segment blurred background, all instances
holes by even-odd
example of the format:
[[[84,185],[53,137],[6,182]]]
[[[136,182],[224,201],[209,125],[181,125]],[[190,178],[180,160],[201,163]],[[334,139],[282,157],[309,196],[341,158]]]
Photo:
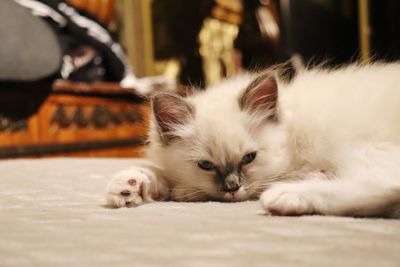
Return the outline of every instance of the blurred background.
[[[287,62],[294,55],[300,56],[306,64],[311,66],[323,62],[331,66],[358,61],[367,62],[378,60],[392,61],[398,59],[400,52],[400,2],[394,0],[170,0],[2,0],[0,4],[0,34],[2,41],[0,45],[0,158],[58,156],[139,157],[143,154],[148,126],[149,106],[148,97],[156,91],[168,91],[181,92],[187,86],[195,86],[200,90],[228,76],[236,75],[246,71],[256,71],[272,65]]]

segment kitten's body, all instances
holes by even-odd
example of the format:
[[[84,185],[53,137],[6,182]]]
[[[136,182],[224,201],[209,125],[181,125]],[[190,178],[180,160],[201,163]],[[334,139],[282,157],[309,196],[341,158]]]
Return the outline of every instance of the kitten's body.
[[[355,65],[335,70],[314,69],[300,71],[292,82],[287,83],[265,74],[253,81],[257,77],[250,74],[232,79],[212,88],[184,99],[167,96],[154,99],[153,106],[155,114],[150,133],[149,157],[160,170],[159,177],[165,178],[171,187],[172,198],[180,201],[211,200],[223,200],[234,201],[258,198],[261,192],[266,189],[261,198],[263,207],[270,213],[292,215],[313,213],[339,215],[384,216],[399,216],[400,190],[400,64],[375,64],[362,67]],[[213,169],[203,170],[197,166],[200,161],[211,162]],[[257,152],[255,159],[243,162],[244,156]],[[229,187],[231,181],[237,181],[239,189]]]

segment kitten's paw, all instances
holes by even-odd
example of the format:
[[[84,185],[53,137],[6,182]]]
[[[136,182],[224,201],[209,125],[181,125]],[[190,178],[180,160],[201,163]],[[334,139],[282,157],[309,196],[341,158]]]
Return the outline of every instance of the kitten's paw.
[[[107,187],[107,205],[111,207],[118,208],[126,206],[127,207],[132,207],[137,206],[145,202],[153,201],[149,193],[150,184],[151,182],[147,174],[139,169],[127,169],[119,172],[115,174],[109,183]]]
[[[295,184],[277,184],[264,192],[260,198],[261,204],[265,211],[269,214],[273,215],[294,216],[311,214],[315,214],[316,212],[314,204],[306,192],[296,188]]]

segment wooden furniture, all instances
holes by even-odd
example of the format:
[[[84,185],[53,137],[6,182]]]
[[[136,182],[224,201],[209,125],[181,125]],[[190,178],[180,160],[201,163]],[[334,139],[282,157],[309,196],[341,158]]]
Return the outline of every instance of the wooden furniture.
[[[137,157],[141,156],[148,126],[149,108],[149,103],[146,98],[136,93],[134,89],[120,88],[118,84],[108,83],[96,83],[90,84],[56,81],[49,90],[34,90],[10,88],[3,88],[0,92],[0,158],[28,156],[28,157],[55,156],[86,156]]]
[[[108,24],[112,19],[114,15],[115,11],[115,0],[68,0],[68,3],[82,10],[85,10],[92,15],[96,17],[103,23]]]

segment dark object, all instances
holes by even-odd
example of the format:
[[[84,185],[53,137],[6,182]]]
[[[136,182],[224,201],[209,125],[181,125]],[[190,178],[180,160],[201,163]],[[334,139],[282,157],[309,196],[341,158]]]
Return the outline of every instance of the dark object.
[[[321,1],[303,0],[301,1],[289,0],[281,2],[280,10],[281,16],[281,24],[283,32],[283,42],[287,54],[290,55],[297,53],[303,57],[305,63],[312,61],[317,64],[327,60],[331,64],[338,64],[358,60],[358,9],[356,0],[333,0]]]
[[[277,13],[279,1],[273,1],[247,0],[242,2],[244,7],[243,14],[243,21],[240,27],[239,34],[235,44],[235,47],[241,51],[242,55],[242,64],[245,69],[250,70],[260,70],[275,64],[284,62],[288,60],[290,56],[290,54],[282,44],[280,33],[277,40],[274,40],[264,35],[261,31],[261,21],[258,20],[257,14],[260,8],[266,8],[276,16],[276,20],[280,19]],[[265,2],[269,2],[266,4],[262,4]]]
[[[27,81],[36,81],[46,78],[60,78],[78,81],[90,82],[97,81],[106,81],[119,82],[127,75],[131,74],[131,70],[122,47],[114,40],[111,34],[104,25],[100,24],[95,18],[70,6],[66,1],[58,0],[27,0],[19,2],[9,0],[0,2],[0,33],[2,40],[0,47],[0,55],[2,59],[0,66],[0,81],[16,82]]]
[[[32,15],[30,11],[10,0],[0,1],[0,34],[1,38],[0,49],[0,80],[5,81],[36,81],[54,75],[58,72],[61,65],[61,48],[57,38],[50,26],[39,18]]]
[[[211,9],[214,4],[214,0],[189,1],[187,0],[154,0],[152,5],[153,15],[155,55],[156,59],[175,58],[180,58],[182,69],[180,76],[180,82],[184,85],[195,85],[200,86],[203,82],[203,76],[201,64],[201,58],[199,51],[198,35],[200,31],[204,19],[210,15]]]
[[[373,59],[389,60],[390,61],[400,59],[400,19],[399,15],[400,9],[400,1],[396,0],[369,0],[370,10],[371,41],[371,55]]]

